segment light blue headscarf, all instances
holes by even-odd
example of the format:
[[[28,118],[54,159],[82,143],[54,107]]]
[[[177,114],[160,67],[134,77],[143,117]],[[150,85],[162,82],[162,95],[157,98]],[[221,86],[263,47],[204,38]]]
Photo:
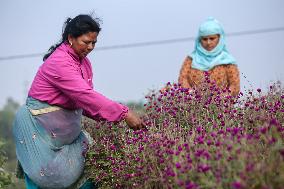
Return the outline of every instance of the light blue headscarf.
[[[195,41],[195,49],[192,53],[191,55],[192,59],[192,68],[199,69],[197,70],[207,71],[214,67],[214,66],[226,64],[236,64],[236,61],[234,57],[230,55],[226,48],[225,41],[225,34],[223,29],[220,23],[215,19],[211,17],[209,17],[205,22],[201,24],[199,28],[198,35]],[[209,51],[203,48],[200,42],[201,37],[210,35],[214,35],[215,34],[219,34],[220,36],[219,42],[218,44],[213,50]]]

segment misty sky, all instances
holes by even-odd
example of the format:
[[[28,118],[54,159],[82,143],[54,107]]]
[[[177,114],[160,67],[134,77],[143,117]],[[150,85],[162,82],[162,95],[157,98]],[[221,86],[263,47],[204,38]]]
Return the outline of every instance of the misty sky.
[[[79,14],[87,14],[94,11],[102,21],[102,30],[98,39],[97,47],[146,42],[192,37],[196,36],[198,27],[207,17],[212,16],[219,20],[223,25],[226,33],[230,33],[284,27],[284,0],[201,0],[197,1],[189,0],[85,0],[82,1],[68,0],[33,1],[29,0],[1,0],[0,5],[0,34],[1,38],[0,53],[0,58],[8,56],[46,52],[50,46],[57,42],[60,38],[62,26],[67,17],[73,17]],[[155,45],[131,48],[103,50],[93,51],[89,56],[93,66],[94,76],[94,85],[97,91],[114,100],[125,102],[142,100],[150,89],[157,89],[167,82],[177,81],[179,71],[185,57],[192,52],[195,42],[190,40],[177,43]],[[272,32],[238,36],[227,36],[227,47],[230,53],[236,58],[241,74],[241,82],[242,90],[251,86],[256,87],[266,88],[271,81],[279,80],[284,81],[284,30]],[[38,68],[42,63],[42,57],[37,57],[7,60],[0,60],[0,108],[5,104],[7,98],[11,97],[20,103],[24,102],[29,88]]]

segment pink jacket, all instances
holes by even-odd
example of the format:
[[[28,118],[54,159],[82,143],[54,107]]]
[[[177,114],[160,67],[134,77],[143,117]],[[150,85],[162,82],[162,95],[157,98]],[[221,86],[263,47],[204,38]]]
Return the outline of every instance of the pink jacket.
[[[64,43],[56,49],[40,67],[35,77],[29,92],[29,96],[42,101],[68,109],[76,109],[81,108],[84,110],[83,114],[91,118],[96,119],[101,118],[110,121],[119,121],[126,116],[128,109],[127,107],[122,105],[107,98],[94,90],[92,80],[93,76],[91,64],[88,58],[80,59],[69,45]]]

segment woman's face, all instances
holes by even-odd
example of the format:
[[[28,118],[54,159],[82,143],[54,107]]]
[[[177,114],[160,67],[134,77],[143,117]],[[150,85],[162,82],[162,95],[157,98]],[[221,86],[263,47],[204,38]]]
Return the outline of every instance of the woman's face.
[[[212,50],[218,45],[220,36],[219,34],[213,34],[215,35],[210,35],[201,37],[200,42],[203,48],[207,50],[207,51],[211,51]]]
[[[94,48],[95,46],[96,41],[97,43],[97,39],[98,33],[96,32],[89,32],[87,33],[82,35],[76,38],[73,37],[69,35],[68,38],[69,43],[73,49],[76,54],[81,58],[83,58],[87,56]]]

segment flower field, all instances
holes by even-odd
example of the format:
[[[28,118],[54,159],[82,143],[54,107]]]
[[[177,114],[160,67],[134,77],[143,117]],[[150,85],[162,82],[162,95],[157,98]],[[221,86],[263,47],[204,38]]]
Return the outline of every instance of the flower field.
[[[229,89],[219,89],[207,76],[204,84],[198,89],[185,89],[176,84],[168,83],[166,88],[160,91],[154,91],[146,97],[145,111],[142,116],[148,128],[136,131],[129,130],[125,122],[114,124],[103,122],[96,122],[86,119],[83,124],[94,139],[94,144],[90,146],[86,155],[87,174],[103,188],[162,188],[183,188],[187,189],[200,188],[218,188],[223,189],[227,188],[240,189],[244,188],[259,189],[279,189],[284,188],[284,91],[279,83],[271,85],[265,94],[260,88],[256,91],[248,91],[241,93],[236,97],[230,96]]]

